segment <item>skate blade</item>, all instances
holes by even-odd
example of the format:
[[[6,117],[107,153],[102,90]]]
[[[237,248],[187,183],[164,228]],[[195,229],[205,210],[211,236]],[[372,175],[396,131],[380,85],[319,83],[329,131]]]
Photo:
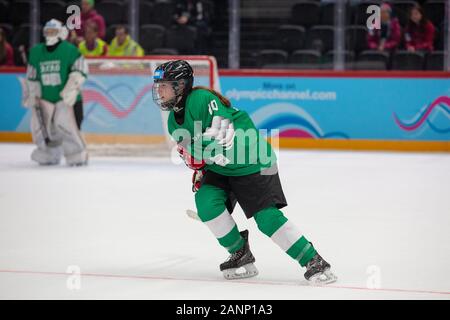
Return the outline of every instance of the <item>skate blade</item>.
[[[80,167],[87,166],[88,164],[88,162],[83,162],[79,163],[75,163],[68,165],[71,167]]]
[[[329,269],[328,269],[324,271],[324,272],[316,274],[309,279],[309,283],[315,285],[320,285],[329,284],[333,283],[337,281],[337,276],[332,273]]]
[[[47,162],[43,163],[39,163],[39,165],[44,167],[47,166],[47,167],[51,166],[55,166],[60,164],[60,162]]]
[[[253,277],[257,275],[259,273],[256,267],[253,263],[250,263],[239,268],[235,268],[229,269],[223,271],[223,275],[227,280],[231,280],[247,278]],[[244,267],[245,271],[241,272],[238,271]]]

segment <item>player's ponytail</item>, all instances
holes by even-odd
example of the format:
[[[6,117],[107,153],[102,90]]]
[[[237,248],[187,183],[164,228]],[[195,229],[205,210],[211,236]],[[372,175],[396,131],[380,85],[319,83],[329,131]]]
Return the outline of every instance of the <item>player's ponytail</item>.
[[[210,88],[202,86],[197,86],[192,89],[193,90],[202,89],[207,90],[213,94],[218,97],[222,104],[226,106],[227,107],[231,107],[231,102],[224,96],[218,92]]]

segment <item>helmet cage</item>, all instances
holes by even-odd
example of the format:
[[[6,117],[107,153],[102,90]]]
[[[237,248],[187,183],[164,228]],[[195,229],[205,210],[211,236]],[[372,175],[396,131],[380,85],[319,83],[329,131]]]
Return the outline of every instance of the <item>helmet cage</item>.
[[[186,94],[187,94],[190,87],[188,79],[181,79],[176,81],[164,80],[155,81],[154,86],[153,84],[152,91],[153,99],[156,104],[161,110],[166,111],[170,111],[172,110],[176,112],[182,110],[184,106],[180,104]],[[174,97],[166,101],[163,101],[159,94],[159,84],[170,84],[174,91]]]

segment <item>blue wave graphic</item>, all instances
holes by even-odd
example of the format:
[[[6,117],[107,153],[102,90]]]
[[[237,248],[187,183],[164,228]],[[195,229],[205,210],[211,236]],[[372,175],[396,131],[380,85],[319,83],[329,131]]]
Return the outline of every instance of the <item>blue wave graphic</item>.
[[[436,131],[434,132],[442,134],[445,133],[450,133],[450,128],[442,129],[437,127],[428,119],[427,118],[426,122],[431,130]]]
[[[298,125],[303,127],[313,133],[315,137],[321,138],[325,138],[338,137],[347,139],[350,137],[346,134],[341,132],[333,132],[327,133],[323,135],[309,122],[305,119],[293,116],[287,115],[283,115],[285,116],[281,116],[274,118],[270,119],[261,123],[258,127],[270,130],[274,129],[279,128],[286,125]]]
[[[118,83],[111,86],[106,90],[98,84],[92,80],[88,80],[86,83],[86,87],[90,87],[97,90],[101,92],[108,97],[109,100],[113,102],[116,106],[120,108],[121,103],[114,98],[110,93],[115,90],[123,87],[129,90],[130,91],[132,96],[135,97],[136,93],[134,89],[129,85],[125,83]]]
[[[270,130],[278,128],[288,124],[294,124],[302,126],[311,131],[316,137],[320,137],[321,135],[314,126],[312,126],[309,122],[304,119],[290,116],[282,116],[274,118],[273,118],[263,122],[260,125],[261,128],[268,129]]]

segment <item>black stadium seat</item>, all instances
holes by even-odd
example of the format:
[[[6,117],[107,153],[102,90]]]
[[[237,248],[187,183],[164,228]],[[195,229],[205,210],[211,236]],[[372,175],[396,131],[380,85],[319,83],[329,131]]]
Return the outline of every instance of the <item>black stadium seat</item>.
[[[141,25],[139,34],[140,36],[139,42],[142,47],[146,51],[144,52],[149,52],[156,48],[164,47],[165,28],[163,26],[151,24],[146,25]]]
[[[349,26],[345,28],[346,49],[349,50],[354,51],[357,53],[367,49],[367,28],[364,26],[352,25],[354,26]]]
[[[334,9],[335,3],[326,2],[321,5],[321,11],[320,24],[323,25],[333,25],[334,23]],[[345,6],[345,18],[344,22],[346,26],[347,25],[351,24],[352,14],[352,9],[347,3]]]
[[[165,47],[177,49],[181,54],[196,54],[195,50],[196,36],[197,36],[195,28],[190,26],[173,26],[166,31],[166,36]]]
[[[324,55],[323,62],[328,63],[333,63],[334,61],[334,56],[336,53],[335,49],[331,51],[329,51]],[[354,60],[354,55],[353,51],[349,51],[347,50],[345,51],[344,52],[344,61],[347,62],[353,62]]]
[[[292,7],[291,16],[291,20],[293,24],[300,25],[308,28],[309,27],[319,24],[320,20],[320,6],[317,2],[309,1],[304,1],[297,3]]]
[[[365,50],[359,54],[358,59],[357,57],[356,69],[360,69],[381,70],[386,70],[389,62],[389,54],[386,52],[382,52],[375,50]],[[361,68],[357,67],[361,65]]]
[[[289,65],[288,64],[280,63],[276,63],[272,64],[266,64],[261,67],[263,69],[272,69],[270,70],[277,69],[288,69],[289,67]]]
[[[319,51],[315,50],[297,50],[293,52],[289,58],[289,63],[292,64],[319,64],[321,61],[321,54]]]
[[[10,4],[8,1],[0,0],[0,23],[3,24],[10,22],[10,14],[9,10],[10,8]]]
[[[435,26],[435,34],[434,45],[434,49],[439,51],[444,50],[445,40],[445,33],[446,33],[445,29],[445,25],[444,20],[439,27],[437,26]]]
[[[95,9],[99,12],[98,13],[104,17],[106,25],[119,24],[123,23],[127,20],[128,4],[124,3],[121,1],[116,1],[108,0],[110,1],[105,0],[95,5]]]
[[[428,18],[435,26],[439,26],[444,22],[445,12],[445,2],[444,0],[436,1],[431,0],[424,3],[424,10]]]
[[[66,9],[66,5],[63,1],[53,0],[45,0],[47,1],[42,1],[40,4],[40,20],[42,25],[46,23],[48,21],[52,19],[56,19],[61,21],[65,21],[66,15],[65,11]]]
[[[141,25],[146,24],[150,24],[152,23],[151,19],[152,15],[153,10],[154,12],[153,4],[149,2],[145,2],[141,1],[140,3],[139,12],[139,22]]]
[[[425,68],[426,70],[443,71],[444,69],[444,51],[436,51],[431,53],[426,56]]]
[[[386,63],[388,63],[389,59],[389,53],[385,52],[381,52],[377,50],[366,50],[362,52],[361,52],[358,57],[358,60],[375,61],[382,61]]]
[[[303,48],[305,43],[305,31],[304,27],[296,25],[282,25],[277,29],[276,33],[276,37],[278,44],[277,48],[290,52]]]
[[[29,23],[30,13],[30,7],[31,9],[30,1],[26,0],[16,0],[10,8],[10,19],[14,26],[17,26],[25,23]]]
[[[178,50],[171,48],[156,48],[147,54],[154,55],[179,55],[179,54]]]
[[[359,61],[359,60],[352,63],[352,69],[355,70],[383,70],[381,71],[387,70],[387,64],[381,61],[367,61],[363,60]]]
[[[162,25],[167,27],[173,24],[173,18],[175,10],[175,5],[173,2],[167,1],[156,1],[153,6],[153,10],[151,16],[151,23],[153,24],[157,24]]]
[[[319,50],[323,53],[333,49],[334,43],[334,26],[314,26],[308,31],[306,43],[306,49],[310,49]]]
[[[326,3],[321,6],[320,24],[323,25],[333,25],[334,23],[334,3]]]
[[[424,56],[422,53],[416,52],[401,51],[397,51],[393,56],[392,61],[392,70],[423,70],[424,60]]]
[[[257,63],[257,67],[263,67],[264,65],[283,64],[287,62],[288,54],[287,52],[283,50],[267,49],[265,50],[260,50],[257,55],[256,57]]]

